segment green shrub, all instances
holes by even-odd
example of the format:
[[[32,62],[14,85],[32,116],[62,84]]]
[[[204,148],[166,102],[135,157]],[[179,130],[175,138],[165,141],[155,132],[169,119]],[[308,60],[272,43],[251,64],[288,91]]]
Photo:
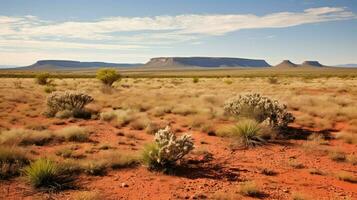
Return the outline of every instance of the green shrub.
[[[194,77],[193,79],[193,83],[198,83],[199,82],[199,78],[198,77]]]
[[[96,78],[100,80],[103,84],[110,86],[116,81],[120,80],[121,76],[119,75],[115,69],[103,68],[104,69],[99,69],[96,74]]]
[[[267,122],[271,126],[275,128],[286,128],[289,123],[293,122],[295,118],[294,118],[292,114],[287,111],[287,106],[284,104],[279,104],[279,102],[271,99],[267,97],[264,97],[259,94],[248,94],[244,96],[240,95],[232,98],[226,101],[224,105],[224,110],[228,113],[236,117],[244,117],[254,119],[260,123],[263,122]]]
[[[262,138],[261,129],[260,125],[256,121],[248,119],[239,122],[234,126],[232,127],[231,132],[231,136],[237,138],[241,144],[243,144],[245,147],[259,145],[265,142],[266,141]]]
[[[36,78],[36,82],[41,85],[45,85],[49,83],[50,74],[46,72],[42,73],[37,74],[35,78]]]
[[[32,162],[29,166],[24,169],[24,173],[27,179],[32,186],[36,188],[42,188],[50,190],[56,190],[65,189],[72,186],[73,178],[64,174],[60,169],[60,167],[54,162],[50,160],[43,158],[44,159],[39,159],[34,162]]]
[[[5,179],[19,174],[21,168],[30,162],[24,150],[15,147],[5,146],[0,146],[0,179]]]

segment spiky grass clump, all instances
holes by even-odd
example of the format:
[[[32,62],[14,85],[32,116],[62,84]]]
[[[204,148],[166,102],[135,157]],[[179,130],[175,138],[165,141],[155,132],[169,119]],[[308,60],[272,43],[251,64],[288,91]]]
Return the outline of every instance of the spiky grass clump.
[[[45,158],[41,158],[32,163],[27,167],[24,169],[24,173],[27,179],[32,186],[36,188],[39,188],[47,190],[58,190],[65,189],[71,187],[73,182],[73,178],[70,176],[64,174],[61,169],[55,162]]]
[[[265,141],[262,137],[261,131],[261,127],[259,123],[253,120],[246,119],[239,122],[234,126],[232,127],[231,132],[231,136],[234,137],[238,138],[239,142],[245,146],[247,147],[252,146],[260,145],[264,143]]]
[[[142,155],[141,159],[143,164],[149,168],[150,169],[156,169],[160,167],[154,157],[154,155],[158,155],[159,150],[159,146],[156,143],[152,142],[154,143],[149,143],[145,145],[142,151],[141,155]]]
[[[62,138],[67,141],[84,142],[85,142],[89,140],[89,134],[87,129],[77,126],[69,126],[71,127],[66,127],[62,129],[57,131],[56,134],[57,136]]]
[[[4,146],[0,146],[0,179],[5,179],[19,174],[20,170],[20,168],[24,166],[29,163],[29,159],[25,151],[19,148],[15,147]]]

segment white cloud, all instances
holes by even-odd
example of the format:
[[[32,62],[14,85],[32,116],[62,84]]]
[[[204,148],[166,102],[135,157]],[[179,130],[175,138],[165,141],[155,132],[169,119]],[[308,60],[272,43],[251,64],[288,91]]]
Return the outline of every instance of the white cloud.
[[[308,8],[302,12],[279,12],[261,16],[250,14],[208,14],[204,15],[190,14],[171,16],[137,17],[123,17],[119,16],[99,19],[94,21],[66,21],[62,22],[48,21],[31,15],[14,17],[6,16],[0,16],[0,48],[11,49],[31,49],[35,50],[54,49],[80,49],[87,50],[88,48],[110,50],[123,50],[140,49],[146,47],[165,47],[171,44],[184,42],[199,43],[203,37],[227,35],[227,33],[246,29],[273,28],[281,28],[306,24],[340,20],[355,19],[356,15],[345,8],[335,7]]]

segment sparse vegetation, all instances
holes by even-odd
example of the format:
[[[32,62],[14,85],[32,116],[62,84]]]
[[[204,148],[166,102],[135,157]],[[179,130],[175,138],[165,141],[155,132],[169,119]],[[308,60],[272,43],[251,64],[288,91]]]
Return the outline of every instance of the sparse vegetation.
[[[236,199],[245,198],[235,184],[247,180],[255,180],[257,184],[262,185],[261,192],[256,198],[293,198],[294,190],[299,189],[301,195],[311,189],[311,199],[316,199],[321,192],[328,198],[335,198],[334,192],[323,187],[317,192],[310,186],[320,184],[320,179],[330,183],[338,180],[351,182],[340,182],[338,191],[346,193],[346,199],[355,194],[347,188],[352,187],[355,175],[356,156],[354,140],[357,124],[354,111],[355,105],[355,78],[348,77],[312,78],[285,77],[278,74],[261,77],[245,77],[209,78],[199,76],[199,84],[193,83],[194,73],[187,78],[124,78],[122,84],[104,85],[92,79],[83,78],[57,79],[55,74],[50,74],[54,79],[48,84],[40,86],[31,79],[21,79],[21,87],[16,86],[13,79],[3,79],[0,89],[0,160],[9,156],[17,157],[18,161],[0,161],[0,179],[0,188],[4,188],[4,192],[0,194],[0,199],[11,199],[32,198],[32,193],[28,194],[16,188],[22,188],[24,179],[29,179],[23,170],[32,162],[45,157],[57,165],[59,174],[75,178],[80,175],[76,181],[81,191],[96,188],[102,196],[98,198],[112,197],[143,198],[141,194],[134,194],[130,192],[140,185],[143,192],[156,190],[160,187],[161,194],[165,197],[185,199]],[[225,112],[223,105],[237,90],[241,94],[258,92],[264,96],[287,103],[286,111],[294,114],[296,120],[283,128],[270,124],[268,119],[259,121],[251,114],[233,115]],[[57,92],[79,90],[96,99],[84,106],[82,110],[90,114],[90,120],[77,119],[84,114],[67,109],[59,111],[51,119],[41,115],[47,94],[42,90],[54,84]],[[164,161],[170,156],[158,153],[163,150],[153,138],[158,131],[168,125],[173,128],[171,132],[177,140],[188,132],[192,135],[191,142],[196,148],[174,161]],[[75,199],[80,197],[78,190],[50,193],[34,192],[36,196],[45,195],[51,198]],[[186,191],[171,197],[173,189],[172,184],[174,179],[179,181],[183,186],[177,185],[177,191]],[[159,172],[148,172],[141,167],[137,167],[140,163],[154,170],[159,170],[172,176],[167,176]],[[279,84],[270,84],[268,78],[272,76],[277,77]],[[249,146],[260,144],[265,146],[254,148],[242,148],[242,144]],[[145,198],[152,199],[156,194],[149,192]],[[110,93],[103,94],[102,87],[107,87]],[[40,186],[39,190],[59,190]],[[289,186],[281,179],[290,178]],[[341,170],[349,175],[337,176]],[[91,193],[87,197],[83,191],[84,199],[91,199]],[[241,142],[240,136],[250,142]],[[212,189],[218,192],[206,192]],[[301,174],[308,178],[301,179]],[[4,157],[3,148],[7,152]],[[169,149],[170,153],[177,151]]]
[[[1,132],[0,137],[0,144],[7,145],[40,145],[38,146],[44,145],[49,142],[53,139],[53,136],[51,132],[47,131],[39,131],[23,129],[12,129],[10,130]]]
[[[24,150],[16,147],[7,146],[3,145],[5,146],[0,146],[0,180],[8,178],[19,174],[21,168],[29,163],[29,159],[27,155]]]

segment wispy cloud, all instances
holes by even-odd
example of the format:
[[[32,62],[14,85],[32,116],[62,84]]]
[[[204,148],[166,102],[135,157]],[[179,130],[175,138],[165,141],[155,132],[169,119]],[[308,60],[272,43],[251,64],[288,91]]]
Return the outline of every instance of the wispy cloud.
[[[154,46],[163,46],[181,42],[199,43],[203,37],[217,36],[221,36],[231,32],[247,29],[276,28],[281,28],[314,23],[342,20],[355,19],[356,15],[352,12],[340,7],[321,7],[307,9],[301,12],[283,12],[273,13],[262,16],[251,14],[208,14],[204,15],[190,14],[171,16],[137,17],[126,17],[116,16],[107,18],[103,18],[93,21],[66,21],[62,22],[50,21],[36,17],[31,15],[14,17],[10,16],[0,16],[0,48],[23,48],[42,49],[47,48],[70,49],[86,49],[90,48],[110,50],[113,49],[117,50],[136,49]]]

